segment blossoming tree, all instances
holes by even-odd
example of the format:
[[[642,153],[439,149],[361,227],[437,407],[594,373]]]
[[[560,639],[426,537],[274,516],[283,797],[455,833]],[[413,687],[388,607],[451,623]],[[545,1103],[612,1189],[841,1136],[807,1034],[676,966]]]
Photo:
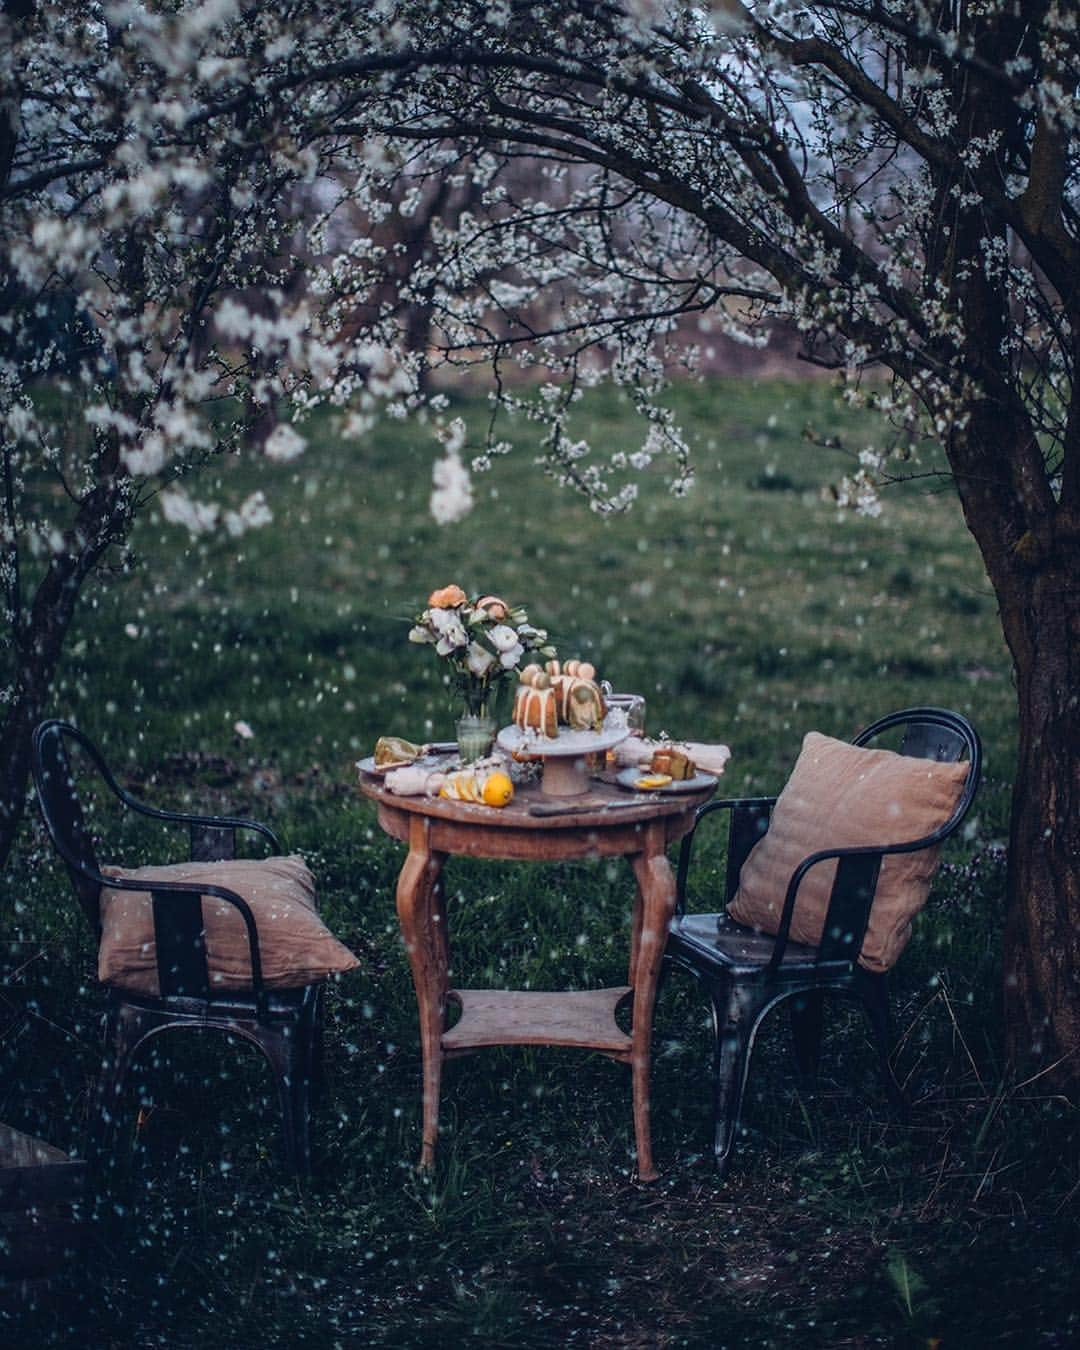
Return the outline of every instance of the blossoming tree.
[[[868,368],[892,373],[865,393],[894,420],[901,459],[927,431],[939,441],[995,592],[1016,672],[1020,733],[1010,843],[1006,994],[1013,1056],[1058,1063],[1058,1080],[1076,1085],[1080,1036],[1080,396],[1075,381],[1080,265],[1077,111],[1080,47],[1075,7],[1056,0],[821,0],[717,0],[712,6],[643,0],[382,0],[367,6],[324,0],[274,7],[219,0],[169,6],[124,2],[78,7],[7,0],[9,105],[19,119],[0,131],[6,245],[3,324],[18,358],[4,358],[5,596],[17,659],[2,740],[8,772],[0,829],[11,829],[24,734],[37,713],[81,579],[124,536],[133,511],[155,491],[191,526],[241,527],[266,513],[261,501],[226,513],[176,493],[175,479],[216,450],[246,437],[279,458],[300,450],[300,433],[275,418],[325,397],[353,409],[348,427],[362,431],[381,395],[409,404],[425,361],[492,363],[498,404],[542,422],[551,472],[609,511],[632,503],[635,472],[662,456],[678,493],[692,481],[687,445],[657,396],[676,345],[689,365],[688,320],[756,342],[760,321],[779,318],[799,328],[809,358],[846,372],[855,391]],[[89,318],[96,346],[69,381],[89,431],[88,448],[73,465],[26,389],[44,360],[30,336],[42,294],[64,286]],[[644,417],[641,447],[602,456],[568,434],[568,412],[584,386],[603,377],[625,385]],[[21,515],[20,479],[32,461],[66,476],[80,513],[66,532]],[[387,213],[410,214],[465,179],[453,217],[432,213],[404,268]],[[433,507],[449,520],[470,501],[459,434],[449,429]],[[840,489],[840,500],[871,513],[892,461],[871,452]],[[423,313],[431,346],[427,355],[393,358],[404,313]],[[26,602],[18,549],[37,547],[37,592]],[[204,416],[203,401],[224,392],[235,400],[225,428]],[[472,470],[508,448],[493,435]],[[537,378],[506,380],[511,363]]]
[[[1009,1048],[1016,1062],[1053,1064],[1057,1082],[1076,1087],[1080,1072],[1080,392],[1076,380],[1080,310],[1080,25],[1073,5],[1005,0],[930,6],[919,0],[686,4],[579,2],[552,7],[514,3],[387,6],[386,63],[376,82],[359,75],[369,144],[384,135],[395,176],[409,171],[408,146],[428,147],[417,174],[466,149],[491,178],[486,198],[458,228],[453,267],[416,280],[438,298],[446,357],[459,361],[483,348],[499,366],[512,357],[555,374],[527,410],[548,421],[548,452],[560,476],[589,492],[603,509],[632,499],[633,482],[614,487],[610,476],[670,452],[676,490],[688,482],[681,436],[652,399],[677,321],[695,313],[748,338],[759,319],[779,316],[801,329],[808,357],[846,372],[854,389],[868,368],[892,373],[890,388],[867,395],[894,419],[901,459],[925,433],[939,441],[995,594],[1016,674],[1020,731],[1009,850],[1006,981]],[[634,391],[649,425],[640,452],[601,464],[564,434],[564,414],[583,383],[602,369]],[[891,466],[877,451],[840,488],[841,501],[876,512],[876,482]],[[543,163],[529,196],[512,193],[499,174],[527,151]],[[536,323],[529,301],[541,287],[565,296],[551,323]]]
[[[289,87],[265,88],[255,108],[235,85],[288,62],[296,42],[280,24],[246,23],[238,5],[57,4],[7,0],[0,10],[0,222],[0,448],[3,476],[0,582],[3,598],[0,859],[7,856],[21,812],[27,777],[30,732],[46,706],[64,640],[84,582],[102,566],[123,566],[132,519],[149,503],[194,534],[220,529],[234,535],[270,521],[271,509],[261,491],[235,503],[202,501],[189,488],[189,476],[214,455],[244,447],[270,461],[289,461],[306,443],[293,421],[322,397],[348,403],[358,426],[376,402],[401,389],[404,376],[371,333],[343,332],[330,295],[315,296],[297,275],[307,231],[317,231],[319,152],[302,132]],[[57,485],[50,496],[39,489],[44,478]]]

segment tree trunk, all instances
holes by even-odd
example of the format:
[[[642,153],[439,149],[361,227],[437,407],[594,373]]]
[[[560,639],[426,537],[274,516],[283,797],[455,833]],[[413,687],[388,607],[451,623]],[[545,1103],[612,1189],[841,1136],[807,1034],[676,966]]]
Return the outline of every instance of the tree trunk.
[[[83,582],[112,543],[122,536],[126,523],[122,490],[97,489],[81,505],[75,528],[67,541],[70,550],[55,555],[36,590],[31,606],[12,637],[15,647],[15,694],[0,728],[0,869],[7,863],[26,804],[32,733],[47,709],[52,685]],[[78,549],[76,540],[87,541]]]
[[[1080,584],[1080,550],[1073,541],[1050,564],[1039,567],[1010,608],[1004,625],[1015,663],[1019,709],[1019,749],[1012,804],[1008,871],[1005,952],[1006,1049],[1009,1061],[1021,1075],[1048,1069],[1041,1085],[1075,1097],[1080,1089]]]

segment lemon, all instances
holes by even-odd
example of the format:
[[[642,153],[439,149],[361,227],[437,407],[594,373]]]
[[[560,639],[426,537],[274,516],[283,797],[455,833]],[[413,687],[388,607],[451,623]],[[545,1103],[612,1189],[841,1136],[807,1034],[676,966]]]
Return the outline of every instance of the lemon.
[[[506,773],[501,771],[495,771],[488,776],[483,786],[482,795],[485,804],[495,807],[504,807],[512,800],[514,793],[512,781]]]

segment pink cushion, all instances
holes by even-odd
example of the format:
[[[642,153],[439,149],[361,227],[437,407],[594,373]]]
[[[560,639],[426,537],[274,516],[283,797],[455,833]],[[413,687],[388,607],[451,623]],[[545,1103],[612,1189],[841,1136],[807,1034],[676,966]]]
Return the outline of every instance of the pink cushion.
[[[774,808],[768,832],[752,850],[741,871],[738,890],[727,911],[738,922],[768,933],[776,933],[789,881],[800,861],[825,848],[907,843],[929,835],[948,820],[959,799],[969,771],[967,763],[945,763],[903,756],[887,750],[861,748],[812,732],[807,734],[793,771]],[[938,848],[884,857],[859,963],[871,971],[882,971],[893,965],[910,938],[912,919],[925,903],[938,859]],[[830,859],[811,868],[800,885],[790,931],[792,940],[818,946],[838,863]]]
[[[269,988],[297,988],[357,967],[357,958],[329,932],[316,911],[314,878],[300,856],[261,859],[188,863],[127,869],[108,867],[101,869],[108,875],[144,882],[149,886],[158,881],[193,881],[220,885],[237,893],[251,907],[256,923],[264,984]],[[154,995],[159,993],[151,892],[103,888],[101,896],[102,935],[99,950],[99,980],[118,987]],[[238,909],[218,897],[202,896],[202,908],[210,989],[243,990],[251,988],[250,950],[244,921]]]

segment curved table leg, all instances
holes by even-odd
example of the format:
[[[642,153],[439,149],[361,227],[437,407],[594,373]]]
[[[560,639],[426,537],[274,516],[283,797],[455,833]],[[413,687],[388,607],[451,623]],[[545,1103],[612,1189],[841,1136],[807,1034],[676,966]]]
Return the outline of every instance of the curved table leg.
[[[439,878],[446,855],[430,849],[429,822],[421,816],[413,816],[410,825],[409,852],[399,876],[396,892],[397,913],[411,969],[418,1004],[423,1068],[423,1138],[420,1167],[429,1170],[433,1165],[437,1139],[442,1062],[441,1038],[445,1027],[446,997],[448,986],[448,944]]]
[[[661,964],[676,900],[675,878],[664,852],[664,833],[658,822],[644,831],[643,852],[630,856],[638,886],[639,898],[635,906],[629,982],[633,988],[633,1015],[631,1064],[634,1120],[639,1180],[647,1182],[657,1179],[658,1174],[653,1161],[651,1144],[650,1099],[652,1023]]]

